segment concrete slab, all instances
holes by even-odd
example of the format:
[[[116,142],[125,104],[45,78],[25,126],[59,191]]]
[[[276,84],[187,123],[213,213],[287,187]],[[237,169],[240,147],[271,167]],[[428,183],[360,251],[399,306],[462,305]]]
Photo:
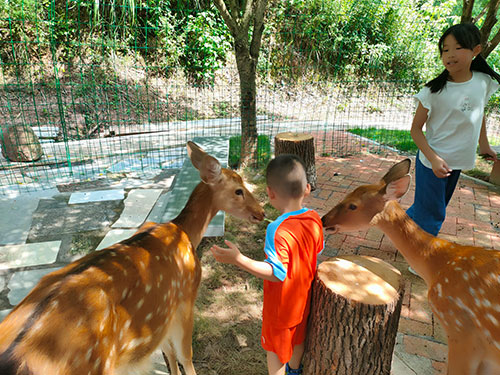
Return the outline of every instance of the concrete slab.
[[[47,274],[60,268],[61,267],[51,267],[49,268],[41,269],[24,271],[16,272],[12,277],[8,285],[10,291],[8,295],[9,302],[14,306],[18,304],[31,290],[38,283],[41,278]]]
[[[94,202],[114,200],[123,200],[125,196],[125,192],[122,188],[117,190],[105,190],[82,192],[76,192],[71,194],[68,204],[76,204]]]
[[[191,193],[195,187],[200,181],[199,172],[192,164],[189,158],[186,158],[172,188],[168,206],[162,217],[161,222],[167,222],[172,220],[181,212],[188,200]],[[229,139],[225,137],[216,137],[212,138],[195,138],[193,141],[211,155],[217,158],[223,167],[227,167],[229,144]],[[219,212],[210,223],[205,236],[222,236],[224,233],[224,212]]]
[[[55,188],[51,190],[22,194],[12,197],[1,197],[0,200],[0,229],[0,245],[20,244],[25,243],[29,233],[32,222],[32,215],[38,207],[40,199],[51,197],[59,193]]]
[[[96,249],[96,250],[100,250],[105,248],[114,244],[130,237],[138,230],[134,229],[113,229],[111,230],[110,230],[99,244]]]
[[[11,309],[6,309],[8,310],[1,310],[0,313],[0,322],[3,321],[4,318],[10,313]]]
[[[39,242],[51,240],[60,239],[63,234],[69,234],[104,229],[110,226],[118,217],[122,209],[122,201],[112,201],[92,202],[80,205],[67,205],[66,200],[56,199],[40,200],[38,207],[33,216],[33,220],[31,229],[28,238],[32,242]]]
[[[168,191],[160,196],[157,201],[146,220],[148,222],[162,223],[162,218],[164,213],[168,206],[169,201],[171,196],[171,191]]]
[[[136,228],[143,224],[162,192],[160,189],[137,189],[135,190],[131,190],[124,202],[125,207],[120,217],[112,226],[114,228]]]
[[[6,284],[4,278],[2,277],[0,277],[0,292],[4,289]]]
[[[0,247],[0,269],[8,269],[13,268],[54,263],[56,260],[61,243],[61,241],[51,241],[49,242],[31,243],[27,244],[4,246]]]

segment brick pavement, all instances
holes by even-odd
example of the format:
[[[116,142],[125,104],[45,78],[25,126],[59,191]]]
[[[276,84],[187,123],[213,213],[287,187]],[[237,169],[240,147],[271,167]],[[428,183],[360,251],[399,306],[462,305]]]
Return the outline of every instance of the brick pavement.
[[[352,254],[375,256],[388,262],[400,270],[405,280],[405,292],[399,328],[399,339],[405,352],[422,359],[428,359],[432,367],[430,375],[446,374],[447,349],[444,331],[434,318],[427,301],[427,289],[422,279],[408,272],[408,265],[390,241],[377,229],[373,228],[363,232],[347,234],[332,234],[326,236],[325,256]],[[439,236],[461,244],[481,246],[500,250],[500,188],[462,176],[447,211],[447,216]],[[396,154],[378,155],[366,153],[345,158],[317,157],[316,164],[318,179],[317,188],[306,201],[307,206],[315,209],[322,215],[332,207],[348,192],[360,185],[378,181],[394,163],[406,157]],[[402,199],[400,203],[405,208],[409,207],[413,201],[414,191],[414,178],[410,190]],[[414,157],[410,174],[414,175]]]

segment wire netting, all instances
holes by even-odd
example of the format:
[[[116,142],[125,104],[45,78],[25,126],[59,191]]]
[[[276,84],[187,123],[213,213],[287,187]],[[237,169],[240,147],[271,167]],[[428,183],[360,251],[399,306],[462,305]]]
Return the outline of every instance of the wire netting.
[[[90,180],[121,173],[155,173],[161,168],[180,168],[186,155],[185,142],[197,136],[237,136],[242,133],[239,112],[239,80],[232,48],[232,39],[220,16],[210,2],[141,1],[57,0],[6,0],[0,4],[0,147],[0,192],[15,187],[26,190],[44,188],[71,181]],[[404,149],[412,143],[409,131],[414,109],[412,96],[421,84],[439,69],[435,43],[440,31],[430,18],[417,17],[423,10],[409,10],[407,1],[296,1],[270,2],[257,73],[257,122],[259,134],[272,138],[281,131],[311,132],[316,138],[316,154],[341,156],[368,150],[379,153],[387,148]],[[498,97],[491,104],[488,126],[491,144],[500,145],[500,118],[497,111]],[[438,15],[440,27],[454,22],[456,18]],[[492,63],[498,64],[499,58],[495,55]]]

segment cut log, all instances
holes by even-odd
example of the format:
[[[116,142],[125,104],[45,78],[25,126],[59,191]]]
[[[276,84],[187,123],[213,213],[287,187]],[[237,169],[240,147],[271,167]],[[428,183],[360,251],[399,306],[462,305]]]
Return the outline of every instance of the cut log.
[[[311,186],[312,191],[316,189],[317,178],[315,164],[315,156],[314,137],[310,134],[290,132],[285,132],[275,135],[275,155],[277,156],[281,154],[293,154],[299,156],[304,161],[306,168],[306,173],[308,182]]]
[[[399,271],[387,263],[375,257],[350,255],[330,258],[320,264],[313,284],[311,308],[304,360],[304,374],[313,375],[389,375],[402,304],[404,285]]]
[[[38,138],[35,133],[30,127],[21,125],[14,125],[2,129],[0,133],[0,141],[3,156],[10,161],[15,162],[26,162],[39,160],[43,156],[43,151]]]

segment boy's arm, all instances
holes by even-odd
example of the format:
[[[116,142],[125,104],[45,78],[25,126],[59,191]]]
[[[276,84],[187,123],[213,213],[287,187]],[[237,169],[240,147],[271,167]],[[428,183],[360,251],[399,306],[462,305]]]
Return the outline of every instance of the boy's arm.
[[[487,155],[487,159],[495,161],[499,160],[498,159],[496,152],[492,149],[489,143],[487,136],[486,122],[485,117],[483,117],[479,140],[479,153],[482,155]]]
[[[424,108],[422,104],[419,102],[416,112],[414,116],[411,128],[411,135],[415,143],[419,149],[431,163],[434,174],[439,178],[443,178],[450,175],[451,171],[446,162],[438,155],[435,152],[429,145],[422,129],[427,119],[428,109]]]
[[[269,263],[262,261],[257,261],[247,257],[241,253],[237,247],[231,242],[226,240],[225,243],[230,248],[222,248],[214,244],[210,249],[216,260],[222,263],[233,264],[259,278],[270,281],[276,282],[281,281],[273,274],[273,267]]]

